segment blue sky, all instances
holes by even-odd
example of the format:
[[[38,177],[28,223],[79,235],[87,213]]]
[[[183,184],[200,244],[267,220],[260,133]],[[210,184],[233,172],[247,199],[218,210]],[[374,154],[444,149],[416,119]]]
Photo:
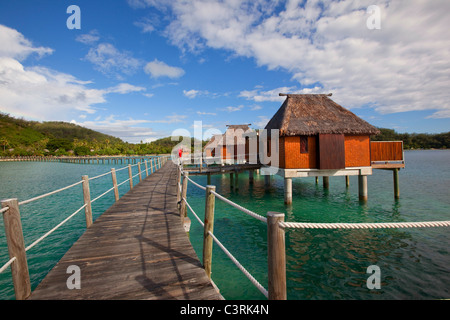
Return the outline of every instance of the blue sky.
[[[254,128],[262,128],[281,106],[283,100],[277,93],[334,93],[331,98],[375,126],[395,129],[399,132],[444,132],[450,130],[450,38],[448,30],[450,18],[450,2],[442,0],[426,1],[413,0],[351,1],[301,0],[297,1],[175,0],[120,0],[110,1],[16,0],[0,2],[0,110],[27,119],[43,121],[53,120],[68,121],[119,137],[129,142],[150,141],[171,135],[174,130],[183,129],[193,134],[196,121],[201,121],[204,139],[214,130],[224,131],[227,124],[251,123]],[[81,29],[67,29],[66,21],[71,15],[66,12],[69,5],[78,5],[81,10]],[[380,23],[380,29],[368,29],[367,20],[377,18]],[[380,14],[366,10],[371,5],[377,5]]]

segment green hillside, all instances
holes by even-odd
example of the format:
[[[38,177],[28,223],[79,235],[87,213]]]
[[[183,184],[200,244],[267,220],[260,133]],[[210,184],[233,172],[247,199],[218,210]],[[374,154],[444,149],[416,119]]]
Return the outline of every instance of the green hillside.
[[[30,121],[15,118],[0,112],[0,156],[52,156],[75,155],[81,156],[88,155],[123,155],[164,154],[171,153],[173,147],[182,141],[172,141],[170,137],[160,139],[150,143],[145,143],[133,144],[125,142],[118,138],[73,124],[64,122],[44,122]],[[195,139],[191,139],[191,148],[193,149]],[[207,142],[202,142],[203,145]]]

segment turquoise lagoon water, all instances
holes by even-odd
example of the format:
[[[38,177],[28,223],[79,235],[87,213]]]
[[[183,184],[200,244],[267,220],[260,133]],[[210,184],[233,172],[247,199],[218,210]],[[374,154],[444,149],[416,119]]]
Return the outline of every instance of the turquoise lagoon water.
[[[450,228],[417,228],[413,229],[334,230],[292,229],[286,231],[287,280],[288,299],[318,300],[327,299],[450,299]],[[230,190],[229,175],[213,175],[211,181],[222,195],[264,216],[269,211],[286,213],[286,221],[305,222],[393,222],[450,220],[450,151],[443,150],[417,151],[405,151],[406,168],[400,171],[400,199],[394,200],[392,171],[376,170],[368,179],[369,201],[361,204],[358,199],[357,177],[350,177],[350,187],[346,189],[344,177],[330,177],[330,190],[324,190],[321,181],[316,186],[314,178],[293,179],[293,206],[285,206],[283,199],[283,180],[277,176],[272,178],[270,187],[265,187],[263,176],[256,175],[254,184],[249,186],[247,173],[239,175],[239,191]],[[262,285],[267,288],[267,229],[265,224],[216,199],[214,233],[227,248]],[[0,163],[0,198],[16,197],[24,200],[78,181],[82,174],[93,176],[108,171],[111,165],[44,163]],[[20,207],[26,246],[49,230],[82,205],[81,187],[77,186],[60,194]],[[27,252],[33,289],[85,230],[84,213],[82,212],[55,233]],[[226,299],[266,299],[215,244],[213,254],[212,277]],[[204,214],[204,191],[190,184],[188,190],[188,201],[202,219]],[[202,254],[202,228],[189,211],[192,224],[189,237],[200,259]],[[381,271],[381,289],[367,289],[367,269],[369,265],[377,265]],[[9,268],[0,277],[0,299],[14,299]],[[94,220],[115,201],[111,193],[93,204]],[[111,187],[111,177],[91,181],[92,198]],[[0,221],[0,266],[8,260],[2,221]],[[207,184],[205,176],[194,176],[194,180],[203,185]],[[127,169],[118,173],[119,182],[127,179]],[[130,188],[127,183],[120,188],[121,195]]]

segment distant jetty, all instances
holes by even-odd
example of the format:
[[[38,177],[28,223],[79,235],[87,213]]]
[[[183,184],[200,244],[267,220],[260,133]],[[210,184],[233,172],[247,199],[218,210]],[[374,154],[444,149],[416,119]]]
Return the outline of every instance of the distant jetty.
[[[66,157],[68,156],[58,157],[34,156],[12,157],[8,157],[0,158],[0,162],[19,162],[23,161],[36,162],[57,162],[68,163],[91,164],[135,164],[146,160],[153,157],[160,156],[158,155],[140,155],[138,156],[78,156]]]

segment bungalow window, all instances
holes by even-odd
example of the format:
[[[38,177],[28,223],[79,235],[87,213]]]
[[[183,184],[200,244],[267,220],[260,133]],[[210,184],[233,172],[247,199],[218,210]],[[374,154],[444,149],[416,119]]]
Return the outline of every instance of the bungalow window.
[[[307,154],[309,150],[308,145],[308,137],[306,136],[301,136],[300,139],[300,153],[303,154]]]

